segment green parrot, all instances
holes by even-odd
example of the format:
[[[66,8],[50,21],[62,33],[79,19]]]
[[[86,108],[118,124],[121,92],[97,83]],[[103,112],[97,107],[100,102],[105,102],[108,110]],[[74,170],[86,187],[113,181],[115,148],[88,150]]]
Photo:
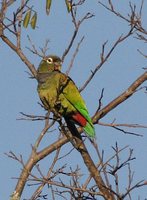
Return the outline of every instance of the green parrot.
[[[71,121],[69,122],[73,122],[78,125],[82,126],[87,135],[92,138],[95,136],[95,132],[93,124],[84,101],[78,89],[72,79],[65,74],[61,72],[62,63],[61,59],[57,56],[53,55],[49,55],[42,60],[38,68],[37,73],[38,86],[37,90],[40,98],[46,110],[48,110],[52,112],[57,116],[63,116],[66,122]]]

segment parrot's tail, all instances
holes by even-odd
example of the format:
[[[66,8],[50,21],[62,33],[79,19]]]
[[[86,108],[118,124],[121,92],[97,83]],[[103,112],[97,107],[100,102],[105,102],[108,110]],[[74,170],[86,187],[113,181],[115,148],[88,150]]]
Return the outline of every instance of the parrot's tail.
[[[84,122],[83,125],[79,119],[78,117],[78,120],[74,118],[75,122],[79,125],[83,126],[83,128],[88,137],[90,137],[92,140],[95,136],[95,130],[93,124],[88,122],[89,121],[85,121],[87,120],[83,117],[82,118]],[[80,136],[79,132],[78,132],[76,127],[72,119],[71,121],[69,117],[65,117],[65,120],[67,124],[67,126],[71,132],[71,133],[77,137],[79,134]],[[73,119],[73,116],[72,117]]]
[[[80,139],[81,139],[81,136],[78,131],[76,127],[74,122],[67,117],[64,118],[68,128],[72,134],[74,136]]]

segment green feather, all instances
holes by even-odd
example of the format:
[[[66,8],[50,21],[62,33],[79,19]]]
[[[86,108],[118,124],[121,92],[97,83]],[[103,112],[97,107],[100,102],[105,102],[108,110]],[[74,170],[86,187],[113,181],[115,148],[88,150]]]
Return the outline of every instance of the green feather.
[[[95,136],[95,130],[93,126],[94,125],[91,125],[88,121],[85,127],[84,128],[85,133],[86,132],[89,137],[94,138]]]
[[[63,90],[63,94],[64,96],[78,112],[81,113],[82,117],[83,115],[87,121],[86,127],[84,127],[85,132],[91,137],[94,137],[95,136],[95,132],[93,124],[88,112],[86,105],[81,95],[78,90],[78,89],[72,80],[68,77],[68,84],[66,84],[66,86]],[[62,73],[63,74],[61,75],[66,77],[66,75]]]

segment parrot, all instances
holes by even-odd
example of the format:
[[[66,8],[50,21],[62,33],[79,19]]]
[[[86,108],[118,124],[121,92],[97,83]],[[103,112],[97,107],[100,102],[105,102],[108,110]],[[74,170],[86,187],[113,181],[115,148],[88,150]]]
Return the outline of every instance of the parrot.
[[[64,118],[66,123],[69,121],[72,122],[77,125],[81,126],[88,137],[93,138],[95,137],[95,130],[90,116],[87,109],[85,102],[82,97],[77,87],[72,79],[67,75],[61,72],[62,65],[62,61],[59,56],[53,55],[49,55],[44,57],[40,63],[38,68],[37,71],[37,77],[38,85],[37,89],[40,99],[43,104],[45,109],[52,112],[55,116],[59,116]]]

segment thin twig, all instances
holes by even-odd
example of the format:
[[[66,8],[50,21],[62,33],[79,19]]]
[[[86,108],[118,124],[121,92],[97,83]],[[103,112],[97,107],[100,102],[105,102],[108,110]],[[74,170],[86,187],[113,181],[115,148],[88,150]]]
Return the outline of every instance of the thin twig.
[[[119,44],[125,40],[130,36],[131,36],[133,32],[133,27],[127,34],[123,36],[122,34],[116,41],[109,51],[105,57],[104,53],[104,49],[106,44],[105,42],[102,46],[102,52],[100,56],[101,58],[101,62],[97,65],[93,71],[91,71],[91,75],[89,77],[85,82],[81,88],[79,90],[80,92],[84,90],[86,87],[96,74],[97,72],[103,65],[108,59],[112,53]]]
[[[83,36],[80,41],[77,45],[76,49],[74,53],[69,66],[67,70],[66,71],[67,76],[68,75],[72,67],[76,56],[79,50],[79,48],[84,39],[84,36]]]

